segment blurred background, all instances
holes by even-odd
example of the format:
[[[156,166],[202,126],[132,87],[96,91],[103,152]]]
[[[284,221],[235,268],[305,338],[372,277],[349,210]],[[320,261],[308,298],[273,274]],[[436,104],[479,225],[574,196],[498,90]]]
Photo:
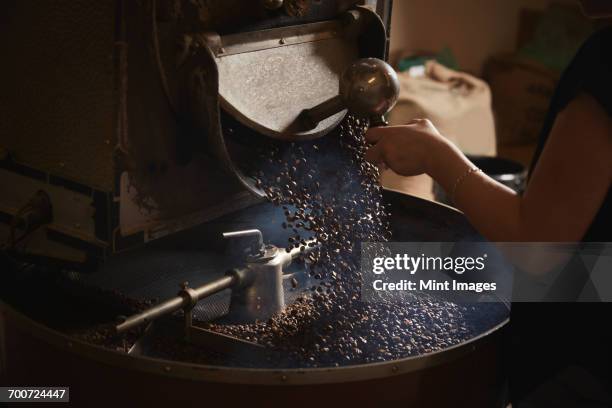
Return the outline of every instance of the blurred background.
[[[399,103],[390,116],[391,124],[402,124],[415,117],[426,117],[432,120],[445,136],[454,141],[464,152],[478,160],[478,156],[495,156],[509,160],[487,160],[482,169],[493,175],[513,174],[515,178],[510,181],[511,187],[521,190],[555,86],[561,74],[583,41],[595,30],[610,21],[593,21],[584,16],[576,0],[400,0],[393,3],[390,46],[390,61],[400,74],[402,86]],[[383,183],[388,187],[405,191],[433,200],[435,188],[427,177],[402,178],[387,171],[383,176]],[[444,201],[438,194],[434,197]]]

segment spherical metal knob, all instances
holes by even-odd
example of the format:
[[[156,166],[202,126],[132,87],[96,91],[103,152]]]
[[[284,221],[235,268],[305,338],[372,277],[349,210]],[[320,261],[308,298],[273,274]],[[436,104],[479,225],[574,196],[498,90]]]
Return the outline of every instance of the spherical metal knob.
[[[373,126],[385,124],[382,116],[392,109],[397,101],[399,94],[399,79],[391,66],[382,60],[374,58],[364,58],[354,62],[345,69],[340,78],[338,95],[312,108],[302,111],[298,118],[302,126],[307,129],[314,129],[319,122],[345,109],[359,116],[369,117]]]
[[[340,79],[339,93],[345,105],[350,112],[363,116],[382,116],[392,109],[398,99],[400,87],[397,75],[392,67],[384,61],[374,58],[365,58],[352,63],[343,73]]]
[[[266,9],[271,10],[276,10],[282,7],[284,2],[283,0],[261,0],[261,2]]]

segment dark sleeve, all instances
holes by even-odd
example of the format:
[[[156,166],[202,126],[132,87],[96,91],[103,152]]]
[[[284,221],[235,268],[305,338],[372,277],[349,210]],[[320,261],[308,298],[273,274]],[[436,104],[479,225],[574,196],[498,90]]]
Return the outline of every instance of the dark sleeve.
[[[612,117],[612,29],[608,28],[595,34],[588,40],[583,49],[583,58],[581,62],[581,72],[582,80],[578,82],[580,86],[575,90],[576,94],[580,92],[585,92],[592,96],[606,111]]]
[[[556,89],[552,99],[551,104],[543,125],[538,145],[530,166],[529,175],[532,173],[555,122],[557,116],[575,97],[584,92],[592,96],[612,118],[612,27],[608,27],[592,35],[580,48],[572,61],[565,70]]]

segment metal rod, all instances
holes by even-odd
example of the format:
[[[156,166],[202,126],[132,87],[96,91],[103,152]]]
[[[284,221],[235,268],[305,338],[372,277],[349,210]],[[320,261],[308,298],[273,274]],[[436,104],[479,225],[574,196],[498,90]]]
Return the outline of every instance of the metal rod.
[[[140,313],[129,317],[123,322],[115,326],[116,333],[119,333],[153,320],[162,316],[172,313],[189,305],[192,301],[188,295],[180,295],[170,299]],[[194,301],[196,302],[203,298],[233,286],[239,279],[235,276],[225,276],[201,286],[192,290],[195,295]]]
[[[218,279],[209,283],[193,289],[198,301],[203,298],[207,297],[222,290],[229,288],[235,284],[238,280],[237,276],[232,275],[228,275]]]
[[[347,108],[341,96],[338,95],[327,100],[312,108],[308,109],[302,111],[299,118],[300,124],[306,129],[312,129],[316,127],[319,122]]]
[[[255,236],[258,241],[259,242],[263,244],[263,237],[261,231],[257,229],[248,229],[250,230],[245,230],[229,232],[224,232],[222,237],[228,239],[226,238],[247,237],[251,237]]]
[[[289,254],[293,260],[301,254],[306,254],[313,250],[315,248],[321,244],[317,243],[316,239],[310,239],[305,242],[305,245],[302,245],[299,247],[291,249],[290,253]],[[299,248],[303,247],[301,246],[305,247],[303,251]],[[314,246],[310,246],[309,244],[315,244]]]

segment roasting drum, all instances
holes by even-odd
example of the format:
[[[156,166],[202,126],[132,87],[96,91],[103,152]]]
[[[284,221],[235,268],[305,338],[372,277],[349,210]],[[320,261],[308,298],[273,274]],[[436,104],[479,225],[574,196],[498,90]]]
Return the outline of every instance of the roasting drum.
[[[332,405],[378,406],[389,403],[401,403],[410,406],[456,406],[485,407],[501,406],[504,380],[500,356],[502,335],[508,316],[501,317],[495,325],[470,340],[436,352],[386,362],[325,368],[267,369],[199,365],[125,354],[96,346],[69,337],[32,320],[26,313],[4,303],[2,311],[5,319],[6,349],[11,351],[5,356],[9,384],[49,385],[71,385],[71,401],[103,406],[118,401],[146,406],[221,404],[228,406],[265,401],[267,406],[280,406],[289,404],[293,406]],[[384,198],[392,204],[394,240],[453,241],[480,239],[461,214],[448,207],[387,190]],[[196,236],[205,230],[211,236],[219,229],[261,226],[255,214],[270,216],[268,204],[263,204],[205,226],[204,230],[192,232]],[[184,260],[191,256],[199,256],[203,259],[215,249],[215,243],[206,242],[194,243],[194,246],[208,246],[209,250],[183,249],[178,255],[171,242],[166,242],[166,249],[156,248],[157,253],[175,254],[175,271],[190,263]],[[182,272],[174,280],[166,276],[153,274],[147,286],[153,291],[157,281],[162,289],[175,294],[177,284],[188,272]],[[200,269],[214,269],[218,266],[211,263]],[[137,263],[128,264],[127,268],[137,268]],[[166,267],[162,264],[158,272]]]

